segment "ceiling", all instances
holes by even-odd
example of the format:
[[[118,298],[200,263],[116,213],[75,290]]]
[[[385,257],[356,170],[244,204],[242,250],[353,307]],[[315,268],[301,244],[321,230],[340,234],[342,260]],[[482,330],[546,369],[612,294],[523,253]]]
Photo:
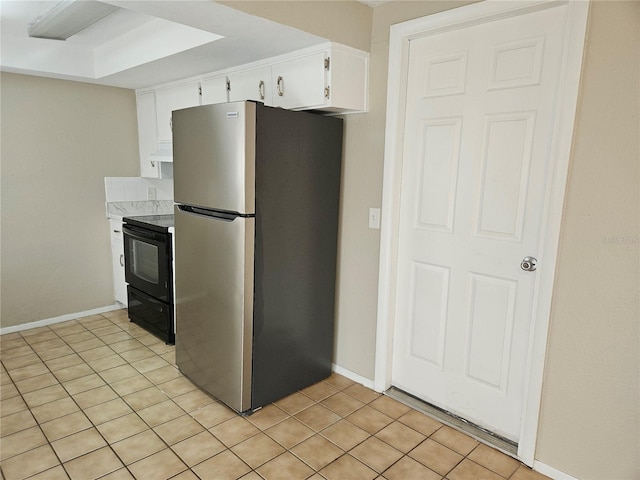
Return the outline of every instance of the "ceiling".
[[[59,0],[0,0],[0,68],[4,71],[74,80],[128,88],[142,88],[220,70],[327,42],[326,39],[206,0],[106,0],[102,2],[120,7],[117,11],[64,41],[28,37],[28,26],[57,4]]]

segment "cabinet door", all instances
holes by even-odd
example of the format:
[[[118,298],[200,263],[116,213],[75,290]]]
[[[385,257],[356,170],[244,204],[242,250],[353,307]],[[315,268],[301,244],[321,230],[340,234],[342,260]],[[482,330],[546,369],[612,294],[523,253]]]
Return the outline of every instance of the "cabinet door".
[[[200,82],[201,94],[201,104],[206,105],[211,104],[224,103],[228,101],[227,83],[227,79],[226,75],[221,77],[217,77],[205,79]]]
[[[157,146],[156,106],[155,99],[155,92],[151,91],[137,94],[137,113],[139,144],[140,168],[140,173],[141,177],[145,177],[158,178],[158,173],[157,163],[152,160],[150,156],[156,152]]]
[[[111,234],[111,243],[114,280],[114,296],[116,301],[126,306],[127,306],[127,291],[125,278],[124,257],[124,248],[122,228],[122,222],[115,220],[110,220]]]
[[[325,66],[326,50],[273,65],[272,70],[273,94],[273,106],[291,109],[302,108],[311,108],[325,105],[325,90],[327,78],[327,73]]]
[[[193,82],[156,91],[157,127],[158,139],[158,143],[172,143],[171,122],[171,115],[173,110],[195,106],[200,104],[199,82]]]
[[[236,101],[253,100],[261,102],[267,105],[272,105],[271,86],[271,67],[261,68],[243,71],[235,73],[229,75],[230,88],[229,93],[229,101],[233,102]]]

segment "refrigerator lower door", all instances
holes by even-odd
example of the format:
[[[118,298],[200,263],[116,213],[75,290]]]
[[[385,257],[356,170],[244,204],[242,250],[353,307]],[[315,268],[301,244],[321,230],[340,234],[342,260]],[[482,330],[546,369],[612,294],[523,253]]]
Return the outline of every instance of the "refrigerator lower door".
[[[251,381],[253,318],[254,241],[255,219],[242,217],[220,218],[183,212],[178,205],[175,210],[176,348],[176,361],[179,369],[197,385],[238,412],[243,412],[251,409]]]

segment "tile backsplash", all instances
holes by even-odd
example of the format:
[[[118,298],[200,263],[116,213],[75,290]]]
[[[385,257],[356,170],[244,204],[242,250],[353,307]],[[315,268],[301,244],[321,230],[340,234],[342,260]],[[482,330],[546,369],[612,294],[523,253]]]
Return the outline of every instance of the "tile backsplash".
[[[136,201],[159,200],[173,200],[173,179],[154,179],[138,177],[105,177],[105,184],[106,202],[121,202]]]

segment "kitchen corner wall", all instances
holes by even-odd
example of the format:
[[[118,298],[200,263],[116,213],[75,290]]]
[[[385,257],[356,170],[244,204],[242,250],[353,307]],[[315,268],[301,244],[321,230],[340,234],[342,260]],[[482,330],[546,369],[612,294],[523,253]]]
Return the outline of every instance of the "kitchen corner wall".
[[[587,480],[628,480],[640,478],[640,394],[639,321],[640,316],[639,171],[639,88],[640,2],[592,1],[572,156],[569,174],[550,329],[536,460],[572,477]],[[366,35],[366,22],[371,20],[371,13],[364,12],[356,18],[349,15],[367,7],[349,2],[321,1],[293,2],[226,2],[230,6],[371,52],[370,84],[370,110],[365,114],[345,116],[345,151],[343,169],[338,279],[336,364],[371,381],[374,373],[379,245],[379,231],[367,229],[367,208],[381,205],[389,33],[390,25],[453,8],[472,2],[396,0],[374,8],[369,49],[353,34]],[[330,15],[340,19],[333,30]],[[354,27],[347,33],[343,32],[345,22]],[[339,7],[345,7],[345,18],[340,17]],[[310,26],[310,17],[319,22]]]
[[[640,1],[591,1],[570,169],[569,171],[550,327],[535,461],[580,480],[630,480],[640,478],[640,228],[640,144],[638,137],[640,130]],[[384,133],[384,107],[375,104],[386,99],[389,25],[459,6],[449,1],[395,1],[375,7],[371,54],[372,108],[367,121],[371,130],[348,140],[354,145],[366,144]],[[383,151],[378,147],[368,160],[370,169],[362,169],[360,189],[346,201],[363,204],[361,199],[382,187],[373,182],[382,166]],[[359,295],[362,310],[370,311],[377,298],[376,292],[369,289]],[[358,334],[338,341],[356,345],[360,358],[343,366],[361,365],[363,353]],[[373,252],[361,252],[359,269],[368,274]],[[345,292],[355,301],[356,286],[341,289],[343,301]],[[367,326],[362,318],[358,329],[367,330],[375,327],[375,318]],[[367,358],[372,372],[375,351]]]
[[[381,206],[381,192],[382,156],[384,141],[384,90],[380,88],[379,63],[372,55],[370,73],[370,113],[345,115],[341,195],[336,303],[336,342],[334,356],[334,363],[366,379],[373,379],[373,361],[375,350],[376,308],[379,246],[379,230],[368,229],[368,208]],[[258,15],[361,50],[370,51],[373,14],[373,9],[361,3],[353,1],[238,1],[234,0],[220,3],[253,15]]]
[[[330,0],[293,1],[289,0],[217,0],[217,3],[257,16],[299,29],[306,32],[364,51],[369,51],[373,12],[371,8],[362,3],[356,1]]]
[[[130,90],[2,72],[0,79],[0,112],[2,168],[1,173],[0,299],[0,327],[7,327],[107,306],[114,304],[109,228],[106,218],[104,176],[134,176],[139,174],[135,93]]]
[[[342,178],[336,311],[336,329],[335,364],[373,383],[376,334],[380,230],[368,229],[368,208],[381,206],[389,39],[389,25],[470,3],[462,1],[396,1],[373,8],[351,1],[309,1],[301,2],[279,1],[235,1],[223,2],[230,7],[267,18],[344,44],[370,52],[369,113],[345,115],[345,134]]]
[[[590,8],[586,44],[560,242],[549,335],[536,459],[581,480],[640,479],[640,112],[640,1],[592,1]]]
[[[638,59],[640,2],[593,1],[591,7],[571,167],[569,173],[547,357],[536,460],[578,479],[640,479],[639,359],[639,229]],[[104,176],[136,176],[138,167],[136,139],[135,99],[124,100],[131,92],[79,84],[19,76],[2,73],[2,326],[63,314],[60,305],[80,311],[111,303],[113,298],[95,298],[98,290],[111,294],[108,235],[104,211]],[[372,381],[374,371],[379,231],[367,229],[367,208],[380,206],[382,188],[389,25],[456,7],[470,2],[397,0],[372,9],[360,3],[335,1],[277,2],[227,2],[229,6],[371,52],[369,113],[345,116],[345,154],[343,166],[337,323],[336,364]],[[79,155],[66,130],[56,124],[61,120],[69,122],[76,138],[86,134],[98,146]],[[83,122],[106,122],[108,127],[85,126]],[[82,265],[100,256],[100,265]],[[110,132],[110,145],[98,131]],[[102,285],[85,285],[87,277]],[[86,194],[83,206],[76,200]],[[77,104],[83,98],[87,108]]]

